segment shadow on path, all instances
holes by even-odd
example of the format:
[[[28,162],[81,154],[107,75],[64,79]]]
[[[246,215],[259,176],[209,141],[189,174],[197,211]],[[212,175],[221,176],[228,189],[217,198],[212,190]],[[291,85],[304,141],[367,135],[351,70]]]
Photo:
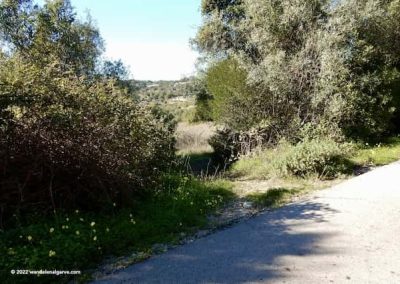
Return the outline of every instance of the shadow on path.
[[[332,254],[336,251],[322,250],[318,244],[323,240],[334,236],[334,233],[324,233],[318,230],[303,230],[306,224],[326,222],[330,215],[339,213],[324,204],[310,200],[299,203],[291,204],[276,210],[264,213],[233,227],[221,231],[172,250],[162,255],[155,256],[146,261],[127,268],[102,280],[103,283],[223,283],[254,282],[270,280],[285,280],[284,272],[291,269],[279,266],[279,258],[286,256],[298,256]]]

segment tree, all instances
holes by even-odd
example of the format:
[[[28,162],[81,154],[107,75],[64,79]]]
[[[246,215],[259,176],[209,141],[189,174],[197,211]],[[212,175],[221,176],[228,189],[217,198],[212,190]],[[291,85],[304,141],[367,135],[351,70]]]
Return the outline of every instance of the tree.
[[[121,60],[109,61],[111,60],[106,60],[101,63],[99,72],[99,76],[104,78],[108,80],[114,80],[116,85],[126,91],[126,93],[136,100],[138,99],[137,95],[133,93],[138,89],[138,87],[133,80],[129,80],[129,71],[127,67],[123,63]]]
[[[227,59],[211,66],[207,71],[205,78],[207,89],[212,96],[212,100],[209,101],[209,103],[214,120],[233,129],[240,130],[250,129],[253,125],[253,119],[252,114],[256,113],[248,110],[255,107],[253,102],[252,91],[246,83],[247,77],[247,72],[239,66],[236,60],[231,59]]]
[[[254,104],[261,106],[249,109],[251,117],[258,117],[258,124],[266,125],[268,136],[282,137],[297,140],[304,134],[303,128],[311,129],[324,126],[326,133],[359,137],[376,137],[386,134],[390,129],[390,123],[398,106],[393,97],[393,84],[399,80],[399,37],[400,23],[399,19],[400,9],[399,0],[385,1],[373,0],[369,1],[353,0],[336,1],[322,0],[288,0],[270,1],[254,0],[232,1],[221,1],[203,0],[203,25],[199,30],[195,42],[200,50],[218,60],[229,58],[236,60],[241,68],[247,72],[246,82],[255,94],[251,95]],[[328,129],[335,129],[334,133]]]
[[[107,60],[103,62],[101,73],[106,77],[121,80],[127,80],[129,75],[129,72],[126,67],[121,60],[111,61]]]
[[[195,107],[196,107],[194,116],[193,121],[197,122],[200,121],[212,121],[213,119],[211,105],[212,96],[207,89],[205,79],[203,74],[201,74],[197,77],[192,78],[189,84],[188,89],[186,93],[187,96],[194,96],[196,101],[195,102]]]
[[[202,0],[201,11],[205,19],[204,24],[200,29],[197,38],[197,44],[200,49],[204,51],[211,51],[218,52],[226,49],[231,48],[237,44],[239,40],[236,36],[236,27],[235,23],[243,16],[243,12],[241,9],[242,1],[237,1],[225,0],[221,1],[209,0]]]
[[[99,55],[103,52],[103,42],[97,29],[92,23],[89,16],[84,23],[77,20],[74,10],[69,0],[62,0],[46,1],[45,5],[41,7],[33,4],[32,0],[22,0],[18,1],[4,0],[0,2],[0,39],[8,48],[13,53],[17,53],[25,59],[30,61],[42,67],[48,64],[59,64],[62,70],[72,70],[78,75],[94,75],[96,66]]]

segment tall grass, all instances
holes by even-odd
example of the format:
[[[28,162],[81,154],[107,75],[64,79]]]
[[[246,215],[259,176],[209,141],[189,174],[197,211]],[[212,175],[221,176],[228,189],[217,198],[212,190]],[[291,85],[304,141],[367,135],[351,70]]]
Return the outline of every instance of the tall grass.
[[[195,124],[183,123],[179,123],[176,132],[176,139],[177,141],[176,146],[178,153],[183,155],[187,154],[200,153],[211,153],[213,150],[208,141],[214,134],[217,128],[211,123],[199,123]]]

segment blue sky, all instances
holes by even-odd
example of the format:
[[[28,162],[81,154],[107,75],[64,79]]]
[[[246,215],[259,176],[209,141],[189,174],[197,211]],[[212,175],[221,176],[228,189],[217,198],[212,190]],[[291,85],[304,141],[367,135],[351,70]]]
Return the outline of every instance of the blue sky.
[[[194,65],[198,54],[190,49],[189,39],[195,36],[197,27],[201,24],[200,7],[201,0],[71,0],[72,5],[76,8],[79,16],[83,17],[87,10],[95,21],[106,44],[106,57],[113,59],[120,59],[130,67],[132,77],[136,79],[165,80],[179,79],[184,75],[189,75],[195,71]]]

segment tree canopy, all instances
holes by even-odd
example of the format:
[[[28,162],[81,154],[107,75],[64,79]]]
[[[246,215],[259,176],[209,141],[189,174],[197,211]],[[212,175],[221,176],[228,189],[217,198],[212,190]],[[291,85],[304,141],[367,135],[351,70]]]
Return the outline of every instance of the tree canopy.
[[[95,72],[95,68],[99,57],[103,50],[103,41],[97,29],[93,24],[89,16],[86,21],[82,22],[77,19],[76,14],[69,0],[64,0],[46,1],[43,7],[33,4],[33,0],[22,0],[18,1],[8,0],[0,2],[0,39],[8,52],[14,53],[40,66],[44,66],[50,63],[55,64],[59,64],[63,70],[71,69],[78,75],[91,75]]]
[[[393,129],[393,120],[399,107],[393,87],[400,80],[399,59],[400,1],[396,0],[387,1],[373,0],[366,1],[356,0],[331,1],[325,0],[282,0],[268,1],[258,0],[222,1],[202,0],[203,23],[198,32],[195,42],[199,50],[218,61],[233,58],[247,74],[245,85],[252,89],[250,95],[254,103],[259,102],[260,108],[250,109],[249,116],[258,117],[251,126],[264,125],[269,136],[278,129],[280,137],[298,138],[303,128],[324,128],[331,133],[334,128],[336,134],[362,138],[381,136]],[[233,108],[232,117],[242,115],[242,108],[238,106]],[[229,105],[239,104],[240,100],[231,97],[225,102]]]

